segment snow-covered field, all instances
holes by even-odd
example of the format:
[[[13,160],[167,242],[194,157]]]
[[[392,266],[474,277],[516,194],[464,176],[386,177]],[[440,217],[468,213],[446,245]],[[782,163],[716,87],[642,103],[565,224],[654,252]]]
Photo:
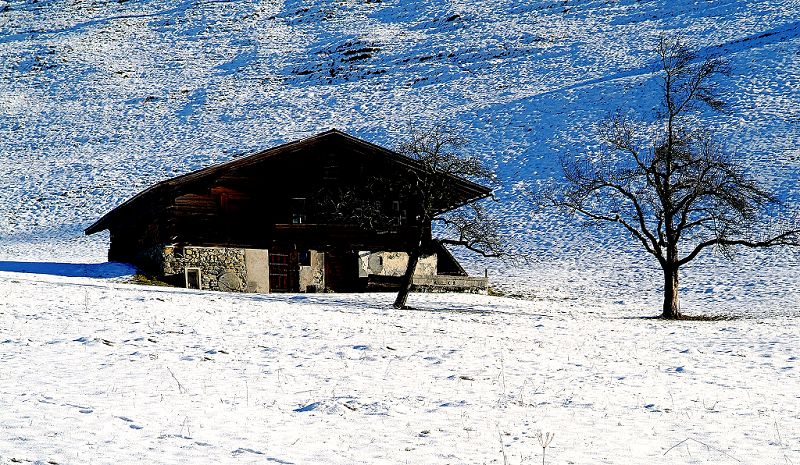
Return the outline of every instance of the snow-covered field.
[[[681,35],[703,55],[718,54],[730,60],[734,74],[720,84],[731,106],[728,114],[707,114],[702,117],[753,174],[785,200],[800,201],[800,4],[799,0],[715,1],[580,0],[346,1],[120,1],[0,0],[0,260],[91,263],[105,260],[106,237],[82,237],[83,229],[116,205],[156,181],[334,127],[389,147],[404,139],[410,125],[442,122],[460,128],[499,176],[496,211],[517,249],[533,258],[522,270],[461,255],[473,273],[488,268],[496,286],[507,292],[542,298],[592,299],[658,306],[656,267],[616,233],[588,231],[551,213],[532,218],[524,191],[558,173],[558,156],[596,146],[593,124],[618,108],[647,120],[659,102],[653,48],[661,33]],[[798,254],[744,256],[734,267],[717,266],[725,261],[706,255],[681,277],[687,288],[686,312],[714,311],[738,314],[797,306],[800,268]]]
[[[601,308],[464,295],[411,295],[416,311],[389,310],[390,294],[249,296],[132,286],[99,279],[53,277],[3,273],[0,284],[0,463],[290,463],[349,464],[360,463],[541,464],[537,432],[556,433],[546,455],[547,464],[652,464],[705,463],[785,464],[800,463],[800,349],[797,319],[771,318],[711,322],[675,323],[638,318]]]
[[[547,464],[743,463],[800,464],[800,326],[800,254],[781,250],[746,254],[733,263],[709,254],[687,266],[682,277],[684,312],[741,316],[733,321],[670,323],[638,318],[659,313],[659,269],[613,232],[593,231],[552,213],[532,217],[525,191],[558,173],[558,156],[595,146],[593,124],[618,108],[647,120],[658,103],[653,46],[661,33],[683,35],[702,53],[729,58],[734,73],[721,84],[731,105],[729,113],[700,115],[751,173],[785,201],[800,202],[800,2],[796,0],[614,0],[308,1],[0,0],[0,463],[363,463],[541,463],[538,431],[557,434],[547,452]],[[156,181],[334,127],[390,148],[403,139],[408,125],[442,122],[458,127],[499,175],[495,212],[526,262],[511,264],[458,255],[475,274],[488,268],[493,287],[526,300],[456,295],[412,295],[415,311],[390,311],[388,295],[242,296],[134,286],[120,283],[132,270],[105,262],[107,236],[84,237],[81,230],[117,204]]]

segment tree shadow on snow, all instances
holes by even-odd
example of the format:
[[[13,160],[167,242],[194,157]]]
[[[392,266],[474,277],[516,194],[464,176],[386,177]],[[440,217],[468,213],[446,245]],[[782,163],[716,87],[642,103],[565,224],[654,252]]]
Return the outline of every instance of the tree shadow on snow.
[[[706,314],[686,315],[684,314],[677,318],[665,318],[661,315],[643,316],[626,316],[620,317],[621,319],[644,320],[655,320],[669,322],[694,321],[704,321],[711,322],[737,320],[741,318],[739,316],[726,314]]]
[[[471,306],[448,305],[447,307],[436,308],[422,307],[406,306],[401,309],[395,309],[401,311],[420,311],[436,313],[453,313],[476,314],[487,314],[506,313],[498,310],[483,308],[478,308]]]
[[[134,274],[137,269],[127,264],[116,262],[94,263],[85,264],[81,263],[26,262],[14,261],[0,261],[0,272],[11,272],[37,274],[71,277],[108,278],[113,278],[127,276]]]

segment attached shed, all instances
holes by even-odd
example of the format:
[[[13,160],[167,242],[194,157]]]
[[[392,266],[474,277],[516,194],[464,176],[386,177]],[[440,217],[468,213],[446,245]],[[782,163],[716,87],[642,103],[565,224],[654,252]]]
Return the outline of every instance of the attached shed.
[[[436,287],[437,278],[445,289],[458,280],[455,288],[486,289],[486,278],[470,278],[445,248],[431,238],[431,224],[420,224],[415,193],[409,190],[408,178],[423,168],[411,158],[336,130],[330,131],[160,182],[113,209],[85,230],[86,235],[110,230],[109,260],[127,262],[174,285],[227,291],[272,292],[357,291],[391,284],[407,258],[406,252],[423,233],[430,253],[417,266],[417,276],[427,287]],[[490,189],[458,177],[446,177],[450,196],[435,208],[442,213],[490,195]]]

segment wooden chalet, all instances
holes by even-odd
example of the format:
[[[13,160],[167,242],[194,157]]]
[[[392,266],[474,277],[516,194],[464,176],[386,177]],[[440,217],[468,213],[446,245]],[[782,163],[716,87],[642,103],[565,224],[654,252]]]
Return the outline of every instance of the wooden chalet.
[[[419,162],[334,129],[320,134],[157,183],[113,209],[85,230],[86,235],[110,230],[109,260],[128,262],[175,285],[206,289],[258,292],[357,291],[374,286],[391,285],[405,270],[406,252],[423,234],[431,255],[420,261],[414,283],[449,288],[486,288],[485,278],[469,278],[445,248],[431,238],[431,224],[420,224],[417,213],[419,203],[409,181],[423,169]],[[449,176],[445,180],[450,196],[435,208],[444,212],[490,195],[490,189],[458,177]]]

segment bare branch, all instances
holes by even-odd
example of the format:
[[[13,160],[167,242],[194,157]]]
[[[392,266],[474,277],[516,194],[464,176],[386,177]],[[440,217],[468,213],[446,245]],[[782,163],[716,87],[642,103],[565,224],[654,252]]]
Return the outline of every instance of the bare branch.
[[[785,246],[800,247],[800,230],[790,230],[773,237],[767,239],[755,240],[738,239],[732,240],[716,238],[700,243],[684,258],[676,262],[679,266],[683,265],[694,259],[700,252],[709,247],[714,246],[742,246],[750,248],[764,248],[780,246]]]
[[[507,255],[505,251],[507,247],[499,233],[499,227],[497,223],[480,204],[473,203],[446,216],[434,218],[445,225],[445,232],[451,232],[455,238],[451,237],[438,239],[440,243],[462,246],[485,257],[500,257]]]

